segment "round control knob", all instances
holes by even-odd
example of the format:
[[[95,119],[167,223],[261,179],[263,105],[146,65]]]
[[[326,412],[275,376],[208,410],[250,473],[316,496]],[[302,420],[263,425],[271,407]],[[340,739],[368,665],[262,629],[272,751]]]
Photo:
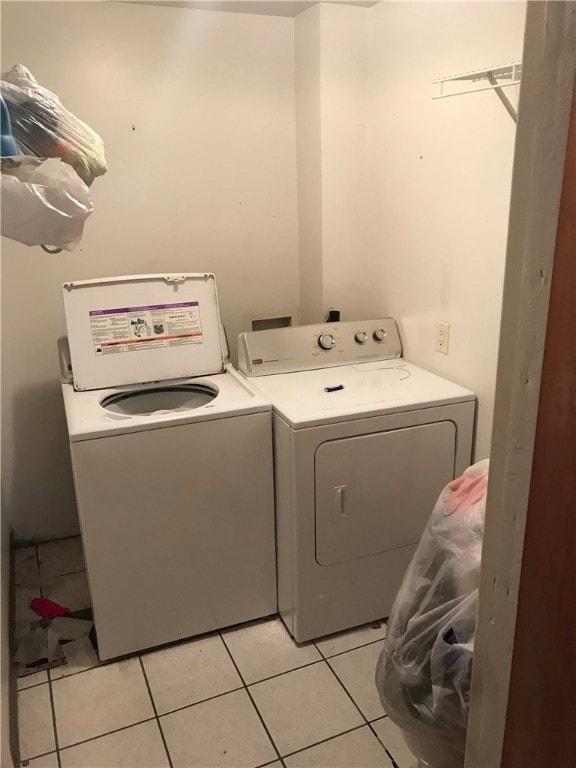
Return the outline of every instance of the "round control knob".
[[[356,342],[360,344],[365,344],[367,341],[368,337],[366,333],[364,332],[357,332],[354,337]]]
[[[386,336],[386,331],[383,329],[378,329],[373,332],[373,337],[375,341],[381,342],[385,340]]]
[[[319,336],[318,341],[319,346],[324,350],[328,350],[332,349],[335,344],[335,340],[332,334],[324,333]]]

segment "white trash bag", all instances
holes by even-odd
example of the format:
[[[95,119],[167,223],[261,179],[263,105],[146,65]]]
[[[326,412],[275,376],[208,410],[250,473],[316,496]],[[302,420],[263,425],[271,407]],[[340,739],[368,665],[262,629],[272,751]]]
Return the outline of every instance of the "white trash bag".
[[[386,642],[379,659],[376,672],[376,684],[385,710],[393,721],[416,740],[437,745],[463,765],[464,761],[477,607],[488,473],[488,459],[472,466],[460,477],[449,483],[441,493],[396,597],[388,623]]]
[[[55,158],[43,159],[21,155],[1,159],[1,234],[27,245],[48,245],[72,251],[81,240],[85,221],[93,211],[93,203],[87,186],[70,166]]]
[[[13,136],[22,152],[28,155],[45,158],[59,158],[64,162],[72,166],[81,179],[89,186],[96,177],[105,173],[107,169],[102,139],[87,125],[64,107],[56,95],[39,84],[29,70],[21,64],[16,64],[10,71],[1,75],[0,89],[9,113]]]

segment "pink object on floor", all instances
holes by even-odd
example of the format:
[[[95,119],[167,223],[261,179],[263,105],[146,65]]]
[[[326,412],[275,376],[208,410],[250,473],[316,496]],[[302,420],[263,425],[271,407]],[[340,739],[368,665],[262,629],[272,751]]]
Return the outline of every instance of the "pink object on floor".
[[[69,613],[69,609],[47,598],[39,597],[32,599],[29,607],[36,612],[40,616],[44,618],[63,616]]]

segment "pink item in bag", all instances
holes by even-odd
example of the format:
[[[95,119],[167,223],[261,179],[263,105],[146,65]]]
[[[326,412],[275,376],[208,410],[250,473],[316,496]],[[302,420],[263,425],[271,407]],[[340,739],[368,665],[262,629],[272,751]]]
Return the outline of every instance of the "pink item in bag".
[[[49,618],[63,616],[69,613],[69,609],[47,598],[38,597],[33,599],[30,604],[30,608],[36,612],[40,616],[44,618]]]

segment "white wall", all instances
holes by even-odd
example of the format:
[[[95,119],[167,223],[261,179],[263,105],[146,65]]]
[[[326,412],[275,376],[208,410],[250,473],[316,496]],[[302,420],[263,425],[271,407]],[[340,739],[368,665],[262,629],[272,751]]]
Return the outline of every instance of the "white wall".
[[[323,301],[323,284],[322,261],[323,254],[322,231],[322,194],[321,99],[321,6],[317,5],[298,15],[294,20],[295,52],[295,110],[296,120],[299,252],[300,309],[302,323],[310,323],[318,321]]]
[[[371,17],[369,8],[323,4],[321,8],[321,113],[322,179],[323,305],[320,320],[326,317],[329,307],[340,309],[343,320],[380,316],[384,307],[380,282],[373,271],[380,267],[372,251],[367,224],[367,183],[373,168],[367,140],[368,122],[373,95],[368,89],[369,57],[367,37]]]
[[[16,536],[21,540],[69,535],[78,530],[63,408],[59,389],[56,338],[66,332],[59,286],[65,281],[121,274],[173,271],[212,271],[216,273],[223,318],[232,344],[242,327],[244,314],[298,306],[298,292],[293,19],[111,3],[7,3],[2,4],[2,71],[19,61],[29,67],[41,83],[54,90],[68,107],[96,129],[104,138],[110,171],[92,185],[95,212],[87,224],[82,245],[74,254],[49,255],[3,239],[3,472],[6,503],[11,510]]]
[[[367,36],[369,8],[320,4],[295,17],[296,94],[299,217],[300,237],[300,281],[301,313],[303,322],[319,322],[326,317],[329,308],[340,308],[343,320],[378,315],[382,312],[382,299],[379,282],[374,280],[373,264],[366,264],[370,250],[366,217],[367,174],[371,172],[367,144],[367,123],[370,95],[367,91],[368,57]]]
[[[56,338],[66,331],[59,290],[62,281],[140,272],[212,270],[217,274],[223,316],[233,345],[245,314],[297,307],[300,287],[302,321],[319,321],[331,305],[341,309],[345,318],[390,314],[398,318],[407,358],[473,389],[479,396],[477,459],[487,455],[491,425],[514,132],[514,124],[493,92],[432,102],[432,77],[521,58],[524,3],[386,2],[369,9],[322,4],[293,19],[111,3],[3,3],[2,70],[21,60],[75,112],[102,133],[111,171],[92,186],[96,208],[78,253],[53,256],[3,240],[3,427],[5,495],[19,539],[64,536],[76,531],[76,516],[55,348]],[[434,320],[451,322],[450,355],[444,356],[434,351]]]
[[[320,322],[329,307],[341,309],[343,320],[390,314],[398,320],[407,359],[472,389],[478,396],[476,459],[488,456],[492,420],[515,125],[494,92],[486,92],[433,102],[432,78],[522,59],[525,3],[383,2],[369,9],[325,4],[300,14],[295,27],[297,76],[309,78],[308,88],[296,88],[299,173],[302,318],[308,322]],[[449,355],[443,355],[434,349],[436,320],[450,322]],[[506,90],[513,101],[518,97],[515,88]]]
[[[493,407],[515,125],[494,93],[488,92],[432,101],[432,78],[522,59],[525,3],[385,2],[370,9],[369,153],[372,164],[366,200],[369,207],[372,257],[386,312],[399,320],[406,358],[475,391],[479,399],[476,459],[488,456]],[[447,320],[451,323],[449,356],[434,351],[435,320]]]

